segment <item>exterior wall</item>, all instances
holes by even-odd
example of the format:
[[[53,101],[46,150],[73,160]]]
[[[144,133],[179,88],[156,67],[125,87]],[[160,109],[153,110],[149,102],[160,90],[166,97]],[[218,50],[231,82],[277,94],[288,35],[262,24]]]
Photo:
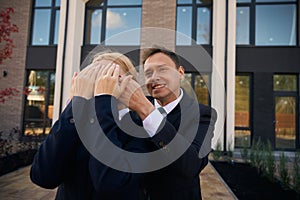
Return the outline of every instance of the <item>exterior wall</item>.
[[[213,6],[212,31],[212,58],[213,56],[211,102],[213,107],[217,109],[218,113],[218,118],[213,146],[215,146],[219,140],[222,146],[226,145],[227,150],[232,150],[234,145],[234,126],[235,72],[247,72],[253,73],[254,77],[253,97],[254,101],[252,106],[254,111],[253,116],[253,128],[252,133],[254,137],[263,136],[274,141],[273,128],[272,124],[265,126],[266,120],[271,119],[274,111],[272,106],[269,106],[267,111],[258,109],[261,107],[268,108],[264,106],[267,100],[261,101],[260,97],[267,94],[261,90],[258,83],[265,81],[263,72],[270,66],[275,72],[286,73],[299,73],[299,68],[294,67],[295,65],[299,66],[299,46],[290,48],[284,47],[275,49],[272,47],[236,47],[235,40],[235,22],[236,0],[228,0],[228,8],[225,1],[214,1]],[[25,82],[26,51],[30,31],[31,9],[31,1],[17,0],[0,0],[0,10],[10,6],[16,11],[11,16],[11,22],[17,25],[20,31],[16,33],[12,33],[12,37],[16,46],[13,50],[12,58],[4,61],[0,66],[0,90],[10,87],[16,88],[20,91],[19,95],[5,102],[5,104],[0,103],[0,130],[6,133],[13,128],[22,126],[23,108],[23,90]],[[55,97],[53,123],[57,118],[64,107],[69,95],[69,90],[72,76],[74,71],[78,71],[80,66],[81,49],[83,42],[85,5],[88,0],[81,0],[77,1],[69,0],[61,0],[59,34],[57,49]],[[143,0],[142,11],[142,18],[141,49],[157,44],[162,45],[170,49],[175,50],[176,11],[176,0],[157,1],[149,0]],[[273,94],[271,88],[268,84],[272,84],[270,73],[267,84],[270,98]],[[274,63],[274,55],[280,55],[282,59],[273,67]],[[2,74],[3,70],[7,70],[8,74],[5,78]],[[226,30],[226,11],[228,15],[228,26]],[[194,47],[184,47],[188,49],[186,52],[192,51]],[[66,28],[66,14],[68,20]],[[298,20],[298,26],[300,26],[300,20]],[[300,16],[300,9],[297,14]],[[67,10],[67,1],[68,3],[68,13]],[[300,33],[298,29],[298,38]],[[288,59],[292,57],[297,59]],[[265,135],[266,130],[269,132]],[[225,94],[225,86],[227,90]]]
[[[170,49],[175,50],[175,40],[176,18],[176,0],[159,1],[147,0],[143,0],[142,11],[142,27],[143,28],[141,35],[141,49],[145,47],[149,47],[153,44],[158,44]],[[147,29],[147,27],[162,28],[164,29]]]
[[[0,11],[8,7],[12,7],[15,12],[11,16],[11,23],[16,24],[19,29],[19,32],[13,33],[11,34],[11,38],[12,38],[16,47],[13,50],[12,58],[5,60],[0,66],[1,75],[0,78],[0,90],[10,87],[16,88],[19,92],[18,96],[15,96],[4,103],[0,103],[0,131],[9,132],[13,128],[20,128],[22,124],[23,98],[23,93],[25,74],[25,70],[26,48],[28,39],[29,31],[30,33],[29,25],[31,17],[30,15],[31,7],[31,1],[19,0],[13,0],[9,1],[5,0],[0,0]],[[2,74],[3,70],[7,70],[8,74],[5,78]]]

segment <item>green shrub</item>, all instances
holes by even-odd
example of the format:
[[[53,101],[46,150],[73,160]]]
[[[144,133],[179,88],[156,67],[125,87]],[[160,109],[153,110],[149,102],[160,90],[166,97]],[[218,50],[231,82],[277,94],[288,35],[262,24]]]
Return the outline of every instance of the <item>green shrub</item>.
[[[300,165],[299,167],[300,163],[300,152],[296,152],[295,155],[293,166],[294,171],[293,182],[293,187],[296,192],[300,193]]]
[[[249,156],[248,143],[246,139],[246,137],[243,141],[242,145],[244,145],[242,147],[241,156],[245,163],[247,163],[249,158],[248,159]]]
[[[267,171],[266,175],[269,180],[273,182],[274,180],[274,176],[276,168],[275,157],[273,154],[271,143],[272,142],[268,141],[266,151],[266,165]]]
[[[287,165],[288,160],[287,159],[285,156],[284,152],[282,152],[280,158],[279,167],[278,167],[280,179],[280,181],[284,189],[285,187],[285,189],[289,188],[290,181],[290,177],[288,172]]]
[[[227,147],[226,157],[225,158],[227,162],[232,163],[233,159],[232,161],[233,155],[233,151],[231,147],[231,143],[232,144],[230,141]]]
[[[216,148],[212,153],[213,158],[215,161],[219,160],[222,154],[222,145],[220,140],[218,140]]]
[[[250,152],[250,164],[257,169],[257,170],[260,174],[261,171],[263,156],[261,149],[262,151],[262,143],[260,139],[260,137],[257,141],[253,140],[253,142]]]
[[[260,158],[259,156],[260,161],[258,162],[260,162],[258,167],[259,167],[258,171],[261,172],[264,177],[267,177],[268,176],[267,161],[267,148],[265,144],[261,144],[260,151],[259,150]]]

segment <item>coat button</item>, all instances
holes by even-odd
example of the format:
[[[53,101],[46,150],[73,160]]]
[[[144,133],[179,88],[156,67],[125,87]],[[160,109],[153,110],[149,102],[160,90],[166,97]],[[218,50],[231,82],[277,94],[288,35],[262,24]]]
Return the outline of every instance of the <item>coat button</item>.
[[[75,121],[72,117],[69,121],[71,124],[75,123]]]
[[[160,147],[164,147],[165,145],[163,141],[160,141],[159,144]]]
[[[94,118],[91,118],[90,121],[91,125],[92,124],[95,122]]]

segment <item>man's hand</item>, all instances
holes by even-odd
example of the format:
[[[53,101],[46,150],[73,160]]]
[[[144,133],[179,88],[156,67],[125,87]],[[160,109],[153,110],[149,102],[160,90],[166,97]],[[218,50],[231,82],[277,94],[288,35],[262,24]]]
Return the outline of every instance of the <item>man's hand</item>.
[[[125,86],[126,86],[125,90],[122,93],[118,100],[131,109],[131,110],[136,111],[143,121],[154,109],[155,109],[152,103],[148,100],[144,94],[142,89],[140,85],[135,81],[131,79],[131,80],[128,81]]]
[[[78,96],[88,99],[92,98],[94,93],[94,86],[97,73],[99,69],[99,65],[95,64],[91,64],[81,71],[74,79],[74,96]]]
[[[101,94],[106,94],[114,96],[118,98],[125,89],[126,86],[132,77],[133,76],[127,76],[123,78],[122,82],[119,81],[120,75],[120,67],[113,63],[105,66],[101,66],[96,78],[94,95]]]

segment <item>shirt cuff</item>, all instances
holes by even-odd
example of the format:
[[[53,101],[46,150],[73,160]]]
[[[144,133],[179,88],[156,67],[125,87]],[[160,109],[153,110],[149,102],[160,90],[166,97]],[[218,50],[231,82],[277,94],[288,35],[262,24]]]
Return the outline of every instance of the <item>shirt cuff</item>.
[[[163,115],[156,109],[148,115],[143,121],[143,126],[146,131],[149,135],[151,137],[153,137],[157,131],[160,125],[163,120]]]

